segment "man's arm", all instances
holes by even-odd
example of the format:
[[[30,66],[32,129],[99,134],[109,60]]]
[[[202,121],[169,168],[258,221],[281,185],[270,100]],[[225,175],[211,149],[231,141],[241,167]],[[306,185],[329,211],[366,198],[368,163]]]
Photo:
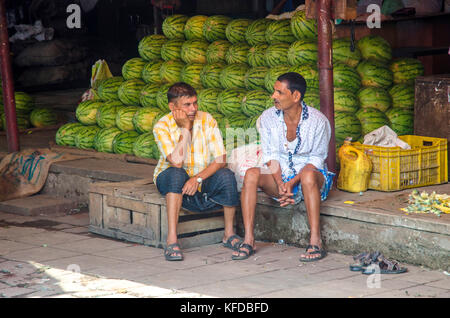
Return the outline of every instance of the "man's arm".
[[[217,158],[203,170],[196,175],[192,177],[187,181],[183,187],[182,192],[182,194],[193,195],[195,194],[198,188],[199,184],[197,181],[198,178],[202,178],[204,180],[208,178],[214,174],[220,169],[226,167],[226,155],[221,156]]]
[[[181,129],[181,133],[178,142],[175,147],[173,152],[172,153],[168,155],[166,159],[169,161],[170,165],[177,168],[181,168],[183,165],[188,146],[191,144],[191,134],[189,130],[187,129]]]

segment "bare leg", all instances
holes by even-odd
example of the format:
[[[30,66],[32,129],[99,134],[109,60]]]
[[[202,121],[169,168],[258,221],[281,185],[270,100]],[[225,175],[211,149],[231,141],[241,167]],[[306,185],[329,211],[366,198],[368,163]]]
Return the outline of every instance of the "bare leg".
[[[168,223],[168,232],[166,241],[167,245],[177,243],[177,229],[179,214],[180,209],[182,205],[182,194],[174,193],[171,192],[166,194],[167,213]],[[179,250],[179,248],[175,246],[174,250]],[[179,253],[173,253],[176,255],[182,255]]]
[[[234,207],[229,207],[223,206],[224,210],[224,218],[225,228],[224,232],[223,243],[225,243],[228,239],[229,238],[235,234],[234,229],[234,220],[236,208]],[[231,241],[231,244],[234,246],[240,240],[236,238]]]

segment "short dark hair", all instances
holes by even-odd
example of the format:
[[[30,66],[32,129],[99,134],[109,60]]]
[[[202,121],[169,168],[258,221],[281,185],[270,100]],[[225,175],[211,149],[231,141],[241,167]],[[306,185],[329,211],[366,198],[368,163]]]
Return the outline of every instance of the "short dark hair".
[[[307,86],[306,81],[303,76],[295,72],[289,72],[279,76],[277,80],[281,82],[285,82],[287,84],[287,88],[293,93],[297,91],[301,93],[301,100],[303,100],[303,98],[306,92]]]
[[[197,93],[195,89],[190,85],[186,83],[182,82],[177,82],[170,87],[167,93],[168,100],[169,104],[170,102],[174,102],[177,98],[185,96],[188,97],[192,97],[197,96]]]

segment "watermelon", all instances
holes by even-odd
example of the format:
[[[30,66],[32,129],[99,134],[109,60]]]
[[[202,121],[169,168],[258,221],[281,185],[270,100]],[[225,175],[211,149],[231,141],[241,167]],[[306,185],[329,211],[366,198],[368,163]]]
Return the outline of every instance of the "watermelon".
[[[317,26],[317,19],[306,19],[305,11],[301,10],[295,12],[291,18],[290,26],[292,33],[296,39],[300,40],[307,39],[316,39],[318,35]]]
[[[314,65],[317,64],[318,56],[318,47],[316,41],[306,40],[298,40],[291,44],[287,52],[287,59],[289,64],[293,66],[296,65],[310,64]]]
[[[163,111],[170,112],[170,109],[168,105],[168,100],[167,93],[169,89],[173,84],[165,84],[161,86],[160,87],[156,95],[156,102],[158,107]]]
[[[201,83],[200,74],[204,66],[204,64],[196,63],[189,63],[191,64],[186,64],[181,71],[181,81],[187,83],[192,86],[196,88],[200,88],[201,87]]]
[[[293,66],[288,70],[291,72],[295,72],[303,76],[307,84],[307,89],[314,88],[318,89],[319,87],[319,73],[316,67],[312,65],[306,64],[304,65],[299,65]]]
[[[358,65],[356,69],[360,76],[361,80],[363,86],[373,86],[378,87],[387,88],[391,86],[393,81],[393,75],[391,71],[383,64],[374,60],[368,61],[363,61]]]
[[[129,60],[123,65],[122,70],[122,75],[125,80],[134,79],[141,79],[142,77],[142,72],[147,62],[144,59],[136,57],[138,58],[133,58]]]
[[[161,51],[162,45],[168,40],[164,35],[153,34],[155,35],[150,35],[146,36],[140,41],[138,47],[139,56],[145,60],[149,61],[157,59],[161,59]]]
[[[400,58],[402,59],[397,59],[393,61],[390,65],[390,69],[393,73],[393,80],[395,84],[414,84],[415,78],[418,76],[424,76],[424,67],[422,63],[418,60],[413,58]]]
[[[232,18],[226,16],[220,15],[215,15],[209,17],[205,22],[203,26],[203,36],[208,42],[213,42],[220,39],[225,40],[226,38],[226,28],[228,24],[232,21]]]
[[[142,90],[146,83],[141,80],[137,79],[132,79],[130,80],[124,81],[118,90],[118,95],[121,102],[126,105],[139,105],[140,95],[141,90]]]
[[[246,64],[232,64],[225,66],[220,75],[220,80],[221,86],[225,89],[234,89],[245,88],[245,77],[247,72],[249,68]]]
[[[187,16],[179,14],[175,14],[171,16],[170,16],[165,19],[164,20],[162,24],[162,30],[164,35],[169,39],[185,39],[184,31],[185,25],[189,18]]]
[[[120,86],[124,81],[123,77],[119,76],[115,76],[102,81],[98,88],[98,94],[101,100],[105,101],[114,100],[119,100],[118,94],[118,90]]]
[[[185,25],[184,28],[184,33],[185,37],[187,40],[196,39],[204,39],[203,34],[203,28],[204,24],[208,18],[207,16],[201,15],[198,15],[191,17],[187,20]]]
[[[364,136],[369,133],[385,125],[389,125],[389,120],[384,113],[377,109],[373,108],[362,108],[355,113],[361,123],[362,131],[362,135]]]
[[[361,52],[363,59],[367,60],[372,59],[370,60],[375,60],[382,63],[388,63],[392,58],[392,50],[390,45],[385,39],[380,36],[374,35],[368,35],[363,37],[357,41],[357,46]]]
[[[210,113],[210,114],[218,112],[217,103],[218,96],[221,91],[220,89],[216,88],[208,88],[201,90],[198,94],[198,110]]]
[[[239,18],[241,19],[235,19],[230,22],[227,26],[225,31],[226,37],[230,43],[236,44],[241,42],[245,42],[245,35],[246,31],[249,26],[253,21],[249,19]]]
[[[290,66],[286,65],[280,65],[270,68],[265,77],[265,87],[268,92],[272,94],[274,91],[274,85],[280,75],[289,72]]]
[[[148,85],[144,86],[142,90],[141,89],[140,104],[144,107],[157,107],[156,98],[157,93],[160,87],[160,84],[146,84]]]
[[[335,137],[337,143],[342,143],[347,137],[351,137],[355,141],[359,139],[361,135],[362,131],[362,126],[359,120],[356,115],[351,113],[345,112],[335,112],[334,118],[335,126]]]
[[[253,116],[248,118],[244,126],[244,128],[248,130],[250,128],[258,129],[257,128],[257,122],[260,116],[260,114]]]
[[[142,79],[143,79],[145,83],[162,83],[162,81],[160,75],[160,68],[161,68],[164,61],[160,59],[156,59],[147,63],[144,67],[143,71],[142,72]]]
[[[265,53],[268,47],[268,44],[259,44],[252,47],[250,48],[247,57],[247,62],[251,67],[262,66],[267,66],[265,57]]]
[[[306,91],[305,95],[303,99],[305,103],[309,106],[314,108],[318,110],[320,110],[320,97],[319,90],[316,88],[312,88],[308,87]]]
[[[64,146],[75,146],[75,137],[78,133],[78,132],[83,130],[87,127],[79,123],[67,123],[59,128],[56,133],[55,137],[55,141],[57,145]]]
[[[278,42],[293,43],[296,39],[291,30],[290,23],[290,19],[282,19],[280,20],[274,20],[267,26],[265,34],[265,38],[267,43],[272,44]]]
[[[343,89],[335,89],[334,92],[334,110],[337,112],[345,112],[356,113],[356,112],[359,108],[359,101],[357,97],[353,92]]]
[[[390,108],[391,104],[392,104],[390,96],[386,90],[380,87],[364,87],[357,94],[360,104],[361,108],[367,108],[369,107],[376,108],[383,112]]]
[[[204,40],[196,39],[192,39],[194,40],[189,40],[184,42],[181,49],[181,59],[186,63],[201,63],[206,64],[206,52],[208,48],[209,43]]]
[[[242,113],[241,107],[242,101],[247,91],[240,89],[226,89],[218,94],[217,101],[217,107],[218,111],[227,116],[238,113]]]
[[[97,110],[96,119],[97,125],[101,128],[108,128],[113,127],[117,124],[115,120],[118,110],[124,106],[121,102],[117,101],[109,101],[105,103]]]
[[[114,137],[112,145],[113,147],[113,152],[117,154],[128,154],[132,155],[133,153],[133,147],[135,142],[139,136],[139,135],[140,134],[135,131],[126,131],[119,134],[118,134]]]
[[[29,114],[32,110],[34,107],[34,99],[28,94],[24,92],[16,92],[14,93],[15,101],[16,113],[19,114]]]
[[[122,107],[118,109],[115,119],[115,123],[118,128],[123,131],[128,131],[133,130],[135,129],[132,121],[135,114],[137,112],[142,108],[138,106],[125,106],[127,107]]]
[[[414,134],[414,114],[412,110],[405,109],[399,108],[392,108],[385,113],[388,118],[390,122],[390,127],[398,136],[405,135],[410,135]]]
[[[360,89],[361,85],[361,78],[357,71],[345,64],[341,63],[337,63],[333,65],[333,77],[334,87],[347,89],[355,93]]]
[[[221,63],[215,63],[211,64],[205,64],[200,74],[201,83],[203,87],[208,88],[222,88],[221,84],[220,83],[220,75],[223,70],[225,66],[225,64]]]
[[[57,119],[57,115],[54,110],[47,108],[38,108],[33,110],[30,114],[30,122],[33,126],[38,128],[56,125],[58,120]]]
[[[160,154],[156,141],[155,141],[153,133],[146,133],[137,137],[133,146],[133,152],[135,156],[140,157],[154,159],[158,159],[160,156]]]
[[[274,20],[264,18],[253,21],[250,25],[249,25],[245,33],[245,38],[247,43],[252,46],[256,46],[257,45],[266,43],[265,33],[268,26]]]
[[[274,43],[268,46],[268,48],[267,48],[264,56],[265,60],[267,66],[272,67],[278,65],[287,65],[288,63],[288,59],[287,55],[290,45],[291,44],[280,42],[278,43]]]
[[[240,132],[239,131],[235,131],[234,129],[241,128],[245,128],[248,118],[247,116],[241,113],[235,113],[237,114],[232,114],[224,118],[219,122],[218,123],[218,127],[221,132],[223,138],[227,141],[227,131],[229,134],[228,138],[233,138],[231,137],[235,136],[231,142],[232,142],[233,149],[235,145],[234,140],[237,136],[238,141],[240,137],[235,135]],[[227,130],[229,129],[233,129],[234,130]]]
[[[269,69],[268,68],[263,66],[258,66],[260,67],[253,67],[248,70],[245,77],[245,85],[246,89],[251,90],[265,89],[265,76],[267,73]]]
[[[185,63],[180,60],[170,60],[163,63],[162,64],[160,70],[160,76],[161,80],[165,83],[169,83],[173,84],[180,81],[181,77],[181,71],[185,65]]]
[[[82,102],[77,106],[76,111],[76,117],[78,121],[85,125],[95,125],[96,123],[96,117],[98,109],[104,104],[102,103],[97,101],[87,100],[83,102]]]
[[[161,56],[164,61],[176,60],[180,60],[181,58],[181,49],[184,42],[184,40],[178,39],[172,39],[163,44],[161,48]]]
[[[271,95],[267,91],[263,90],[252,90],[247,92],[242,101],[242,112],[246,115],[250,117],[254,116],[259,115],[266,109],[268,102],[267,100],[270,99],[271,101]]]
[[[247,63],[247,57],[250,47],[247,43],[243,42],[242,42],[230,46],[226,54],[225,55],[225,59],[228,64],[245,63]]]
[[[88,126],[82,129],[77,133],[75,134],[74,141],[74,146],[80,149],[93,149],[94,147],[94,142],[95,136],[101,128],[95,125],[93,126]]]
[[[100,129],[97,133],[94,138],[94,149],[100,152],[113,153],[113,144],[114,138],[118,135],[122,133],[123,132],[119,129],[115,127],[109,127],[111,128],[106,128]]]
[[[219,63],[217,62],[226,63],[226,59],[225,58],[226,54],[231,46],[230,42],[226,40],[217,40],[210,44],[207,49],[206,54],[206,60],[208,64]]]
[[[333,59],[333,64],[338,62],[343,63],[349,66],[354,68],[358,65],[362,58],[361,52],[355,43],[352,52],[351,45],[351,40],[347,38],[339,38],[333,40],[333,51],[332,55]]]
[[[414,85],[402,84],[396,84],[390,88],[389,93],[392,99],[392,106],[395,108],[403,108],[407,109],[412,110],[414,109],[415,99],[415,89]]]
[[[16,122],[18,130],[20,131],[28,129],[30,127],[30,123],[29,116],[30,115],[21,113],[16,113]],[[6,117],[5,113],[2,113],[1,116],[2,126],[7,127],[6,124]]]

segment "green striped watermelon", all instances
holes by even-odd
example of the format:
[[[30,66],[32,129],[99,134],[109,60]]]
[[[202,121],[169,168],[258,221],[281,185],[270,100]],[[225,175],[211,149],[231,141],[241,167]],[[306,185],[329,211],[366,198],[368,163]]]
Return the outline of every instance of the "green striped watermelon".
[[[289,72],[290,66],[286,65],[278,65],[269,69],[269,70],[266,75],[264,80],[266,89],[269,93],[273,94],[274,90],[274,85],[280,75]]]
[[[291,19],[290,25],[292,33],[296,38],[300,40],[305,39],[316,39],[318,31],[317,30],[317,19],[307,19],[305,13],[306,12],[302,10],[298,10],[300,11],[295,12]]]
[[[333,54],[332,52],[333,60],[333,64],[338,62],[343,63],[349,66],[354,68],[358,65],[362,58],[361,52],[355,43],[353,52],[351,49],[351,40],[347,38],[339,38],[333,40]]]
[[[117,154],[128,154],[132,155],[133,153],[133,147],[135,142],[139,136],[139,135],[140,134],[135,131],[125,131],[127,132],[122,132],[114,137],[112,147],[113,145],[113,152]]]
[[[160,76],[161,80],[165,83],[169,83],[173,84],[180,81],[181,79],[181,72],[183,68],[186,64],[180,60],[170,60],[163,63],[162,64],[160,70]]]
[[[162,24],[162,30],[164,35],[169,39],[185,39],[184,31],[185,25],[189,18],[189,17],[180,14],[177,14],[170,16],[165,19],[164,20]]]
[[[192,39],[194,40],[189,40],[184,42],[181,49],[181,59],[186,63],[201,63],[206,64],[206,52],[208,48],[209,43],[204,40],[196,39]]]
[[[16,113],[16,121],[17,127],[19,131],[25,130],[29,128],[31,124],[30,123],[29,116],[28,114],[20,113]],[[6,128],[6,117],[5,113],[1,113],[0,116],[1,116],[2,126]]]
[[[201,83],[200,75],[202,70],[204,66],[204,64],[196,63],[189,63],[191,64],[186,64],[181,71],[181,81],[187,83],[192,86],[196,88],[200,88],[202,84]]]
[[[128,131],[133,130],[135,129],[132,121],[135,114],[137,112],[142,108],[138,106],[125,106],[127,107],[122,107],[118,109],[115,119],[116,126],[121,130],[124,131]]]
[[[164,61],[176,60],[180,60],[181,58],[181,49],[184,42],[184,40],[178,39],[172,39],[163,44],[161,48],[161,56]]]
[[[160,87],[160,84],[146,84],[148,85],[144,86],[142,90],[141,89],[140,104],[144,107],[157,107],[156,96],[158,91]]]
[[[245,129],[254,128],[252,129],[257,129],[257,122],[260,116],[260,114],[253,116],[248,118],[244,126]]]
[[[234,89],[245,88],[245,77],[247,72],[249,68],[246,64],[231,64],[226,66],[225,66],[223,70],[220,75],[220,80],[221,86],[225,89]]]
[[[249,26],[253,21],[249,19],[245,19],[241,18],[242,19],[235,19],[233,20],[227,25],[225,34],[228,41],[234,44],[240,43],[241,42],[245,42],[245,33]]]
[[[121,102],[126,105],[139,105],[140,95],[141,90],[142,90],[146,83],[141,80],[137,79],[132,79],[130,80],[124,81],[124,83],[119,87],[118,91],[118,95]]]
[[[320,98],[319,89],[311,87],[312,88],[308,87],[306,91],[305,95],[303,99],[306,104],[318,110],[320,110]]]
[[[245,90],[239,89],[226,89],[220,92],[217,98],[217,108],[223,115],[227,116],[238,113],[242,113],[241,104],[246,92]]]
[[[335,126],[335,137],[337,143],[342,143],[347,137],[351,137],[355,141],[359,139],[362,133],[362,126],[359,120],[355,114],[346,112],[335,112],[334,118]]]
[[[288,63],[288,58],[287,56],[290,45],[291,44],[280,42],[278,43],[274,43],[268,46],[264,56],[266,63],[267,66],[272,67],[278,65],[287,65]]]
[[[226,54],[231,46],[230,42],[226,40],[219,40],[212,42],[208,47],[206,53],[206,60],[208,64],[211,64],[220,62],[222,63],[226,63],[226,59],[225,58]]]
[[[161,111],[161,110],[157,108],[153,108],[147,107],[146,108],[142,108],[137,111],[134,115],[132,119],[132,123],[134,127],[135,130],[139,133],[143,133],[152,132],[154,124],[155,124],[155,119]]]
[[[398,136],[405,135],[410,135],[414,134],[414,112],[411,110],[399,108],[392,108],[385,113],[388,118],[390,122],[390,127]]]
[[[95,125],[93,126],[88,126],[84,128],[79,130],[79,132],[75,134],[74,141],[74,146],[80,149],[93,149],[94,147],[94,140],[96,135],[101,128]]]
[[[225,40],[226,38],[226,28],[228,24],[232,21],[232,18],[226,16],[220,15],[213,15],[208,18],[205,22],[203,28],[203,36],[208,42],[213,42],[220,39]]]
[[[318,49],[316,41],[306,40],[298,40],[290,45],[287,54],[288,63],[293,66],[298,65],[309,64],[316,65],[318,58]]]
[[[225,142],[225,146],[227,150],[235,148],[237,146],[236,142],[245,142],[245,136],[239,135],[241,133],[245,133],[243,130],[239,131],[234,130],[241,128],[245,129],[248,120],[247,116],[241,113],[238,113],[227,116],[218,122],[218,127]],[[226,142],[231,142],[227,145]]]
[[[221,91],[223,91],[217,88],[207,88],[202,90],[198,93],[198,110],[210,113],[210,114],[218,112],[217,103],[218,96]]]
[[[167,95],[169,88],[174,84],[165,84],[161,86],[160,87],[156,95],[156,99],[157,105],[162,111],[170,112],[170,109],[168,105],[168,99]]]
[[[134,79],[141,79],[142,77],[142,72],[147,62],[144,59],[140,58],[132,58],[125,63],[122,68],[122,75],[125,80]]]
[[[139,56],[145,60],[149,61],[157,59],[161,59],[161,48],[163,44],[168,40],[164,35],[153,34],[155,35],[149,35],[145,37],[140,41],[138,47]]]
[[[391,86],[393,82],[393,75],[391,71],[383,64],[374,60],[368,60],[360,62],[356,69],[360,76],[361,80],[363,86],[373,86],[378,87],[387,88]]]
[[[124,81],[123,77],[119,76],[115,76],[117,77],[112,77],[105,80],[100,83],[98,90],[98,94],[101,100],[105,101],[112,100],[119,100],[118,94],[118,90],[120,86]]]
[[[392,58],[392,50],[390,45],[385,39],[380,36],[374,35],[368,35],[363,37],[357,41],[357,45],[362,55],[363,59],[368,60],[370,59],[378,61],[382,63],[388,63]]]
[[[162,80],[160,76],[160,68],[161,68],[164,61],[160,59],[156,59],[147,63],[144,67],[144,68],[142,72],[142,79],[143,79],[145,83],[162,83]]]
[[[19,114],[28,114],[31,112],[35,105],[34,100],[30,95],[24,92],[15,92],[14,95],[15,99],[16,113]]]
[[[379,110],[375,108],[362,108],[356,112],[356,116],[357,116],[361,123],[363,136],[385,125],[389,125],[389,120],[384,113]]]
[[[245,38],[247,43],[252,46],[256,46],[257,45],[266,43],[265,33],[268,26],[274,20],[264,18],[256,20],[249,25],[245,33]]]
[[[64,146],[75,146],[75,141],[74,139],[78,132],[83,130],[87,127],[79,123],[67,123],[59,128],[56,133],[55,137],[55,141],[57,145]]]
[[[389,109],[392,103],[391,98],[387,91],[380,87],[363,87],[358,93],[358,97],[360,104],[361,108],[366,108],[370,107],[379,109],[380,111],[384,112]]]
[[[113,153],[113,144],[114,138],[118,135],[122,133],[123,132],[119,129],[115,127],[110,127],[112,128],[106,128],[100,129],[97,133],[94,138],[94,149],[100,152]]]
[[[77,106],[76,111],[76,117],[78,121],[85,125],[95,125],[96,123],[96,118],[97,112],[99,109],[103,104],[102,102],[87,100],[83,102],[82,102]]]
[[[156,141],[155,141],[153,133],[147,133],[140,135],[136,140],[133,146],[133,152],[135,156],[140,157],[154,159],[159,159],[160,155],[160,154]]]
[[[52,109],[48,108],[38,108],[33,110],[30,114],[30,122],[33,126],[38,128],[56,125],[58,121],[56,112]]]
[[[307,84],[307,89],[314,88],[318,89],[319,87],[319,73],[316,67],[312,65],[308,64],[304,64],[306,65],[299,65],[293,66],[288,70],[291,72],[295,72],[303,76]]]
[[[392,106],[395,108],[403,108],[407,109],[412,110],[414,109],[415,99],[415,89],[414,85],[402,84],[396,84],[390,88],[389,93],[392,99]]]
[[[103,104],[97,111],[96,118],[97,125],[101,128],[107,128],[114,127],[116,123],[115,120],[118,110],[125,106],[119,101],[108,101]]]
[[[345,112],[356,113],[356,112],[359,108],[359,102],[357,96],[352,92],[348,90],[338,88],[334,90],[334,110],[338,112]]]
[[[347,89],[355,93],[360,89],[361,85],[361,78],[357,71],[345,64],[341,63],[337,63],[333,65],[333,77],[334,87]]]
[[[206,64],[203,68],[200,74],[201,83],[203,87],[208,88],[222,88],[222,87],[220,83],[220,75],[226,65],[222,63],[213,63],[211,64]]]
[[[196,39],[204,39],[203,34],[203,27],[208,17],[203,15],[195,15],[197,16],[190,17],[186,22],[184,29],[184,33],[185,37],[187,40]]]
[[[268,68],[263,66],[258,66],[260,67],[253,67],[248,70],[245,77],[245,83],[246,89],[251,90],[265,89],[265,77],[269,69]]]
[[[256,116],[261,114],[266,108],[268,103],[266,100],[271,99],[271,95],[267,91],[263,90],[252,90],[247,92],[242,101],[242,112],[246,115],[250,117]]]
[[[265,34],[266,42],[272,44],[278,42],[293,43],[296,39],[291,30],[290,23],[290,19],[283,19],[279,20],[274,20],[267,26]]]
[[[247,57],[250,47],[247,43],[243,42],[242,42],[230,46],[225,56],[225,59],[228,64],[245,63],[247,63]]]
[[[393,61],[390,65],[390,69],[393,73],[393,80],[395,84],[414,84],[415,78],[418,76],[424,76],[424,66],[419,60],[411,58],[400,58],[402,59],[397,59]]]
[[[264,44],[259,44],[254,46],[250,48],[247,57],[247,63],[252,67],[263,66],[267,66],[266,60],[265,57],[265,53],[268,47],[268,44],[262,43]]]

